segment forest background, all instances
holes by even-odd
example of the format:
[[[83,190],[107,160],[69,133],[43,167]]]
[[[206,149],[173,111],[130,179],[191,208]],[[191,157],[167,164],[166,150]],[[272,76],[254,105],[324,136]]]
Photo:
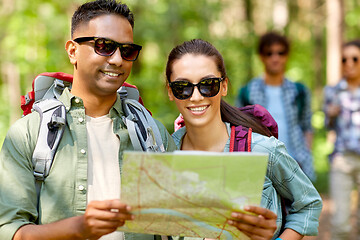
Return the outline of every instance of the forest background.
[[[195,0],[128,0],[124,1],[133,10],[135,17],[134,42],[143,46],[139,59],[135,62],[128,82],[138,87],[147,108],[151,110],[154,117],[164,123],[171,134],[173,130],[173,121],[179,115],[175,105],[168,100],[166,93],[164,71],[168,53],[175,46],[186,40],[201,38],[214,44],[223,55],[231,84],[229,93],[225,100],[234,105],[240,87],[248,82],[251,78],[262,74],[262,65],[256,53],[256,46],[260,35],[270,30],[275,30],[286,35],[291,40],[291,51],[286,74],[292,80],[302,82],[312,90],[313,125],[315,133],[315,138],[313,150],[316,170],[318,175],[316,186],[320,192],[327,192],[328,156],[332,149],[332,143],[327,136],[324,126],[324,115],[322,111],[322,89],[327,84],[335,84],[340,78],[340,49],[342,41],[350,40],[360,36],[359,20],[360,12],[360,0]],[[0,0],[0,144],[1,146],[9,126],[17,119],[21,117],[20,96],[30,91],[33,78],[39,73],[60,71],[72,74],[72,68],[63,45],[70,37],[70,19],[75,10],[85,0]]]

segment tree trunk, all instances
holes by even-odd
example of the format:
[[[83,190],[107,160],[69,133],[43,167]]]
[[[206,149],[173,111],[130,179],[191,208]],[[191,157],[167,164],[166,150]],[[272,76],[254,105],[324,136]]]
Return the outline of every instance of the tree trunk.
[[[343,31],[343,0],[326,0],[327,10],[327,85],[334,85],[340,80],[341,76],[340,61],[341,63],[341,50]]]
[[[10,112],[10,124],[11,124],[16,121],[20,116],[21,118],[20,103],[20,75],[18,67],[13,63],[8,62],[3,64],[2,71],[6,84],[8,91],[9,108]]]

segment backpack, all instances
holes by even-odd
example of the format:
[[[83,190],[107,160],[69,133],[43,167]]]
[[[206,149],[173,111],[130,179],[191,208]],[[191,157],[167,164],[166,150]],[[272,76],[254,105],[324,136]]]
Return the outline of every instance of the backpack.
[[[298,110],[298,118],[300,121],[302,114],[305,104],[305,97],[306,91],[305,87],[302,83],[296,82],[295,81],[295,85],[297,90],[297,94],[295,98],[296,103]],[[249,98],[250,93],[248,89],[248,84],[241,88],[239,93],[239,97],[244,106],[251,105]]]
[[[242,151],[247,152],[251,152],[251,139],[252,129],[241,126],[242,125],[236,126],[231,125],[230,146],[230,152]],[[260,105],[250,105],[240,108],[241,111],[254,116],[264,125],[270,130],[274,137],[278,138],[278,130],[277,123],[266,109]],[[284,198],[280,196],[281,207],[282,211],[282,223],[280,231],[281,234],[285,229],[285,227],[287,212],[285,200]]]
[[[67,87],[71,88],[73,77],[69,74],[58,72],[50,73],[46,72],[39,75],[33,80],[32,87],[32,91],[21,97],[21,107],[23,111],[23,116],[27,115],[33,110],[39,113],[40,117],[40,124],[38,138],[32,157],[38,202],[39,203],[40,190],[43,182],[49,174],[56,151],[66,126],[66,109],[62,102],[58,100],[63,90]],[[136,87],[125,82],[118,91],[119,92],[124,112],[123,121],[127,127],[134,150],[140,151],[159,152],[164,152],[165,150],[159,130],[149,111],[143,106],[143,102]]]

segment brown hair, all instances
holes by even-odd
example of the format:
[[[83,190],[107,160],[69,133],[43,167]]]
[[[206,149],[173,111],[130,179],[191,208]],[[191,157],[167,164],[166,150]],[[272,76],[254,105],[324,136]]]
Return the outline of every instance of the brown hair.
[[[186,41],[172,49],[168,57],[166,68],[166,77],[168,82],[170,83],[170,79],[172,72],[172,67],[175,61],[181,59],[185,54],[202,55],[207,56],[213,58],[218,70],[223,78],[227,78],[227,75],[223,58],[222,56],[214,46],[208,42],[204,40],[198,39],[192,39],[194,40]],[[252,128],[254,132],[267,136],[272,136],[271,132],[264,126],[254,117],[247,114],[241,111],[240,109],[230,105],[223,100],[221,100],[220,109],[222,120],[236,126],[241,125],[245,127]]]
[[[270,48],[271,46],[275,44],[279,44],[283,46],[285,54],[289,54],[288,53],[290,49],[290,45],[288,40],[286,37],[279,34],[275,32],[269,32],[261,36],[258,45],[258,54],[263,55],[267,54],[266,53],[266,49]]]
[[[360,39],[356,39],[345,43],[343,46],[343,48],[350,46],[354,46],[360,49]]]

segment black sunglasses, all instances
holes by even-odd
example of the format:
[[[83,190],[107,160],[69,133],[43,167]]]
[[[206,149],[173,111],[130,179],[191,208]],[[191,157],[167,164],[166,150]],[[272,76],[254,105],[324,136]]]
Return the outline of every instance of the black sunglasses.
[[[265,56],[268,57],[270,57],[274,55],[283,56],[287,55],[286,54],[286,52],[284,51],[273,52],[269,51],[270,52],[265,52]]]
[[[137,58],[142,48],[142,46],[131,43],[119,43],[115,41],[106,38],[94,37],[80,37],[73,40],[74,41],[78,43],[80,43],[94,40],[95,41],[94,48],[95,53],[96,53],[102,56],[110,56],[114,54],[118,48],[120,49],[121,57],[126,60],[129,61],[135,61]]]
[[[357,63],[359,59],[357,58],[359,57],[354,57],[350,58],[342,58],[342,63],[344,64],[348,61],[346,60],[352,59],[354,63]]]
[[[213,77],[215,78],[207,78],[200,81],[199,83],[195,84],[192,83],[187,81],[178,81],[170,82],[169,85],[172,91],[174,96],[178,99],[183,100],[191,97],[193,93],[195,87],[197,87],[201,95],[205,97],[212,97],[218,94],[220,89],[220,82],[224,80],[224,78],[217,78]]]

